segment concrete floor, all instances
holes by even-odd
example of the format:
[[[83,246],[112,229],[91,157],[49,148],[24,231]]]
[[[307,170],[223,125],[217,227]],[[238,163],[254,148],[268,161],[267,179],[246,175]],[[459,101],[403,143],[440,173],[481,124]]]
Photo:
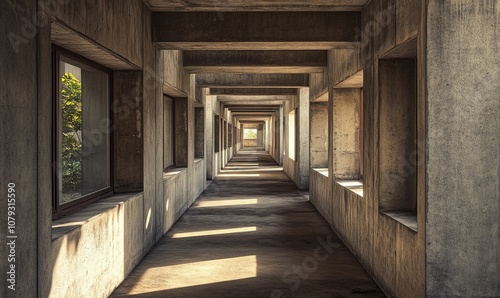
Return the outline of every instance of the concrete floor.
[[[328,224],[288,178],[277,164],[265,152],[245,150],[236,155],[217,179],[213,181],[202,195],[169,232],[135,269],[110,297],[119,297],[309,297],[385,297],[376,285],[331,229]]]

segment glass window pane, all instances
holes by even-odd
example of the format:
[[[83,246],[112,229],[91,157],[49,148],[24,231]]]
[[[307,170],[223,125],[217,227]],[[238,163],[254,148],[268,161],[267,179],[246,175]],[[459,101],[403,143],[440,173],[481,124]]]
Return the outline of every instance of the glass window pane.
[[[58,143],[58,150],[60,166],[59,197],[59,203],[64,204],[100,190],[110,187],[110,141],[106,123],[109,123],[109,77],[106,73],[65,57],[61,57],[59,70],[60,76],[59,112]]]

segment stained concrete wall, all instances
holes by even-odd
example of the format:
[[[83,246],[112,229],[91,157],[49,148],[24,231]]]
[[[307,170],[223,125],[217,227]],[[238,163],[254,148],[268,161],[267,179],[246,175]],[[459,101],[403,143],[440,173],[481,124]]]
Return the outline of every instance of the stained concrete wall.
[[[428,127],[427,140],[428,158],[426,162],[427,173],[426,252],[426,295],[430,297],[443,296],[482,297],[500,297],[500,231],[499,227],[500,211],[500,136],[500,100],[498,91],[500,78],[500,71],[497,65],[500,60],[500,36],[499,27],[500,3],[496,1],[475,1],[471,0],[453,1],[428,1],[426,82]]]
[[[333,108],[333,115],[332,124],[333,129],[331,137],[333,146],[333,166],[332,170],[334,179],[359,179],[360,147],[360,105],[361,89],[332,89]]]
[[[39,174],[36,166],[38,162],[38,128],[36,120],[38,111],[37,100],[37,89],[38,79],[35,71],[40,64],[37,59],[37,40],[34,34],[23,34],[27,29],[21,30],[18,18],[32,19],[36,12],[36,3],[32,1],[19,1],[15,3],[2,3],[2,16],[0,20],[0,34],[11,39],[17,36],[21,37],[23,42],[17,47],[6,41],[0,49],[0,57],[2,65],[0,72],[2,79],[0,83],[0,133],[2,140],[0,144],[0,164],[0,189],[5,199],[0,200],[0,207],[3,213],[0,220],[0,252],[1,258],[0,265],[3,275],[0,281],[0,297],[28,297],[34,294],[32,290],[37,288],[37,233],[39,225],[36,220],[38,213],[39,194],[51,191],[44,186],[39,188]],[[7,245],[7,205],[8,183],[15,183],[16,197],[16,236],[16,262],[8,264],[7,259],[10,249]],[[8,289],[7,273],[10,269],[9,264],[15,265],[16,281],[15,291]],[[42,141],[50,140],[43,137]],[[47,150],[45,145],[42,149]]]
[[[188,112],[192,120],[194,113],[194,79],[184,72],[178,53],[164,53],[156,50],[151,41],[150,12],[140,1],[89,1],[39,1],[38,17],[43,18],[43,12],[51,16],[39,24],[38,35],[34,35],[34,25],[26,25],[21,19],[31,20],[38,15],[35,2],[29,1],[1,3],[1,10],[8,18],[0,20],[2,32],[18,37],[19,45],[0,47],[3,69],[6,73],[2,77],[1,116],[2,153],[1,162],[2,191],[8,193],[4,181],[14,182],[18,191],[17,208],[17,230],[19,234],[16,251],[17,288],[15,292],[6,290],[5,279],[0,280],[0,297],[106,297],[123,279],[205,187],[204,160],[194,161],[194,121],[188,127],[188,168],[173,177],[164,177],[162,165],[162,98],[165,90],[179,91],[189,99]],[[131,176],[115,176],[122,191],[144,191],[125,195],[115,195],[55,221],[51,219],[52,207],[52,104],[51,59],[51,36],[57,39],[58,45],[64,46],[66,40],[68,48],[103,64],[116,72],[115,97],[133,96],[134,108],[123,102],[117,102],[118,107],[128,109],[130,118],[124,119],[125,123],[117,122],[117,144],[123,147],[130,143],[130,157],[135,169],[144,168]],[[119,157],[116,172],[126,171],[118,164],[129,154],[125,151],[116,151]],[[174,198],[169,208],[172,220],[164,220],[167,199]],[[2,242],[7,224],[2,216]],[[85,40],[79,49],[75,40]],[[8,271],[5,262],[1,262],[2,270]],[[5,245],[1,245],[0,252],[5,255]],[[50,2],[57,7],[43,6]]]
[[[316,103],[310,103],[310,168],[328,168],[328,129],[324,129],[328,127],[328,102],[320,102]]]
[[[417,116],[417,142],[421,151],[425,152],[425,110],[425,93],[421,89],[425,80],[425,45],[426,32],[424,22],[425,16],[421,1],[405,1],[401,0],[383,1],[372,0],[367,3],[362,12],[363,19],[362,26],[358,31],[361,40],[359,52],[351,50],[332,50],[329,54],[329,100],[332,108],[335,104],[334,87],[363,69],[364,126],[362,135],[364,142],[364,163],[363,196],[351,190],[333,178],[334,168],[335,128],[334,109],[329,110],[330,125],[329,168],[328,186],[323,177],[319,177],[320,173],[312,173],[310,197],[312,202],[325,217],[370,274],[387,295],[393,297],[425,297],[425,236],[426,232],[425,219],[425,166],[420,163],[415,168],[417,180],[417,216],[412,219],[416,224],[417,232],[410,228],[403,220],[380,213],[379,206],[380,179],[381,171],[379,163],[379,81],[378,60],[392,55],[395,50],[399,56],[416,56],[418,79]],[[411,50],[403,54],[399,50],[400,46]],[[321,191],[326,186],[330,192]],[[418,159],[425,160],[425,154]]]

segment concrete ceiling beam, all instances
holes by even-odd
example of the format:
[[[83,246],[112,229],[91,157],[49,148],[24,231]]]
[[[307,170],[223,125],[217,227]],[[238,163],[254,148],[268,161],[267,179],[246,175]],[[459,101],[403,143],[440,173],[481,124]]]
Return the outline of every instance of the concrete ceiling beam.
[[[196,83],[198,87],[217,88],[274,88],[290,88],[309,87],[309,75],[303,74],[201,74],[196,76]]]
[[[161,49],[196,50],[322,50],[337,48],[354,48],[358,46],[360,37],[356,30],[361,28],[361,12],[356,12],[154,12],[152,16],[152,24],[153,42]]]
[[[277,95],[279,96],[235,96],[237,97],[231,96],[218,96],[217,99],[224,102],[231,101],[237,102],[238,101],[245,101],[258,102],[262,101],[266,102],[271,101],[284,101],[289,100],[293,97],[289,96],[281,96]]]
[[[241,96],[262,96],[283,95],[292,96],[297,95],[297,88],[209,88],[209,95],[220,95]]]
[[[191,73],[312,73],[323,72],[327,65],[327,51],[183,51],[184,69]]]
[[[153,11],[232,11],[360,11],[364,5],[369,1],[367,0],[303,0],[299,1],[295,0],[286,0],[282,1],[268,0],[255,0],[251,1],[245,0],[234,0],[221,2],[221,0],[143,0]]]

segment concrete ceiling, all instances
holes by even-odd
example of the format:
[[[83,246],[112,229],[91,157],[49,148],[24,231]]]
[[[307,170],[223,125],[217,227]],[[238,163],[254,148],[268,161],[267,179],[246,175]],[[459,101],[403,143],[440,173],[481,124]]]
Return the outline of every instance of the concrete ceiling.
[[[368,0],[143,0],[150,9],[154,11],[359,11],[366,4]]]
[[[361,9],[369,0],[170,0],[142,0],[152,11],[152,38],[158,49],[183,51],[183,62],[185,70],[193,74],[197,74],[196,82],[198,87],[210,88],[209,95],[215,95],[220,103],[242,121],[265,121],[271,115],[278,113],[280,106],[297,94],[297,88],[309,87],[309,74],[323,72],[327,64],[327,50],[338,48],[359,48],[359,42],[355,29],[361,26]]]

